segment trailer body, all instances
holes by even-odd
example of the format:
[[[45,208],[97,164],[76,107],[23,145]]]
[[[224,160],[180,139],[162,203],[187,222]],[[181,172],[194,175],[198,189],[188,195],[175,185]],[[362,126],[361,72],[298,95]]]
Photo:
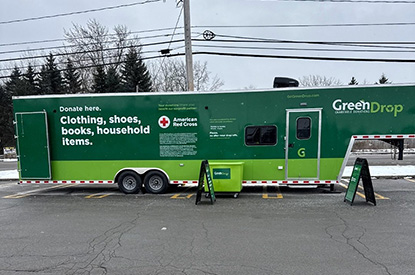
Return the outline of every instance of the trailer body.
[[[393,140],[415,138],[415,85],[375,85],[367,86],[324,88],[292,88],[255,91],[211,92],[102,94],[52,95],[17,97],[13,98],[19,163],[20,182],[71,183],[118,183],[124,192],[133,194],[142,183],[150,193],[163,193],[169,184],[197,184],[201,160],[217,161],[223,163],[243,163],[243,185],[316,185],[337,183],[340,179],[354,140],[371,139]]]

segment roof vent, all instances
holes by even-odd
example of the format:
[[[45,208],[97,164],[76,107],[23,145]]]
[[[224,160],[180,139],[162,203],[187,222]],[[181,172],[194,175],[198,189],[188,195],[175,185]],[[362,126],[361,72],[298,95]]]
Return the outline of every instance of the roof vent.
[[[296,80],[291,78],[281,77],[275,77],[274,79],[273,88],[277,88],[292,87],[297,87],[299,86],[299,82]]]

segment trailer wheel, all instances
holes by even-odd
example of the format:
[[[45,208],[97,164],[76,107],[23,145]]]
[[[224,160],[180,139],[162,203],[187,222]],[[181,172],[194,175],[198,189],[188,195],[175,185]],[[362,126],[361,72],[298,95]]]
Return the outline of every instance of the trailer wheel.
[[[166,176],[162,173],[158,171],[151,171],[145,176],[144,181],[144,186],[147,192],[155,194],[158,194],[165,193],[168,187],[168,180]]]
[[[119,176],[118,183],[119,188],[123,193],[128,194],[133,194],[138,193],[142,185],[142,181],[139,175],[138,176],[135,172],[129,171],[125,171]]]

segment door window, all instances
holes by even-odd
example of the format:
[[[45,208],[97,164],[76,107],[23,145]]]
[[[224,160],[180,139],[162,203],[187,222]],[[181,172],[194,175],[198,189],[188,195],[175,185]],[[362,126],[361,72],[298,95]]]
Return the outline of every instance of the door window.
[[[311,136],[311,118],[307,117],[301,117],[297,119],[297,126],[296,135],[298,140],[302,140],[309,139]]]

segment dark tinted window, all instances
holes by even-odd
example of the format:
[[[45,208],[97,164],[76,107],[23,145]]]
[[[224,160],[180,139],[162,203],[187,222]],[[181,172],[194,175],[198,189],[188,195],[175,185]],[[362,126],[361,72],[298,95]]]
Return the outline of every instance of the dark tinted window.
[[[277,142],[277,127],[275,126],[248,126],[245,130],[245,141],[246,145],[251,145],[249,146],[258,145],[275,145]]]
[[[301,117],[297,119],[297,139],[301,140],[302,139],[309,139],[311,135],[311,119],[308,117]]]

